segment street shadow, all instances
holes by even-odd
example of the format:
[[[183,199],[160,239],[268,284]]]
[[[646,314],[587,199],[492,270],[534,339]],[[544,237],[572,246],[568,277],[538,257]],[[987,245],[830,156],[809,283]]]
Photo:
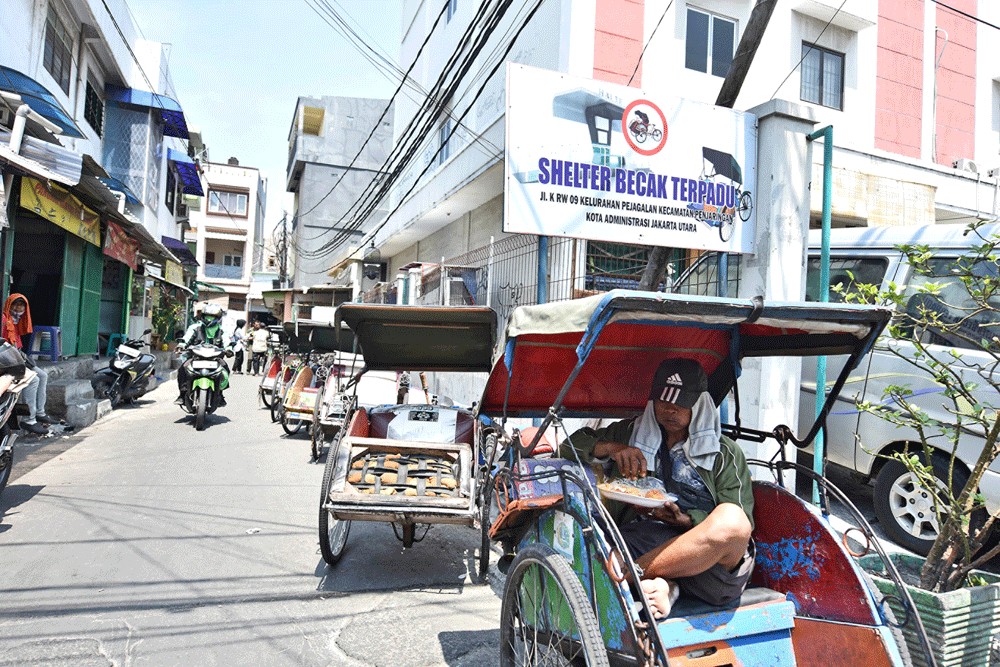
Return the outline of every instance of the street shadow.
[[[470,580],[470,571],[467,565],[467,555],[473,547],[467,543],[473,532],[461,526],[433,525],[423,540],[406,550],[393,534],[391,524],[383,522],[354,522],[351,526],[342,559],[333,568],[327,565],[320,555],[314,574],[319,578],[317,591],[341,593],[412,590],[431,591],[443,594],[459,594]],[[418,526],[417,539],[423,534],[423,526]]]
[[[205,425],[207,429],[214,425],[229,423],[232,421],[228,416],[217,414],[206,415],[206,420]],[[195,415],[184,415],[173,422],[176,424],[194,424]]]
[[[17,484],[7,485],[0,497],[0,533],[4,532],[10,528],[9,524],[3,523],[3,519],[9,515],[10,511],[18,507],[38,494],[45,487],[40,485]]]
[[[498,628],[487,630],[447,631],[439,633],[438,637],[445,662],[450,667],[466,667],[477,665],[495,664],[498,659],[500,638]]]

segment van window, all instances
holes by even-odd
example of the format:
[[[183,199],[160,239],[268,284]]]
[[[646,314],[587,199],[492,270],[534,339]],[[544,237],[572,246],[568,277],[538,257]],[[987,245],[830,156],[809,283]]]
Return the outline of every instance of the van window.
[[[833,288],[838,284],[842,285],[845,291],[850,291],[851,284],[873,284],[881,288],[888,268],[888,259],[883,257],[831,257],[830,264],[830,288],[829,301],[836,303],[844,301],[844,294],[836,292]],[[820,258],[816,256],[810,256],[807,261],[806,292],[805,301],[820,302]]]
[[[721,254],[717,252],[705,252],[674,284],[671,291],[677,293],[702,296],[719,296],[719,273],[718,269]],[[728,254],[728,261],[727,284],[728,296],[735,297],[738,293],[739,287],[741,254]]]
[[[975,305],[964,284],[957,278],[951,275],[951,271],[959,260],[955,258],[930,259],[928,266],[931,270],[931,275],[921,275],[913,272],[904,291],[906,311],[914,317],[920,317],[920,308],[936,311],[942,322],[952,324],[961,322],[959,330],[953,333],[906,331],[911,337],[919,335],[922,343],[949,346],[968,349],[981,349],[981,339],[989,340],[1000,333],[1000,314],[997,310],[975,313]],[[978,261],[974,266],[974,274],[996,279],[998,272],[997,264],[987,261]],[[918,288],[928,283],[933,283],[943,286],[938,295],[917,292]],[[1000,310],[1000,297],[990,299],[990,305]]]

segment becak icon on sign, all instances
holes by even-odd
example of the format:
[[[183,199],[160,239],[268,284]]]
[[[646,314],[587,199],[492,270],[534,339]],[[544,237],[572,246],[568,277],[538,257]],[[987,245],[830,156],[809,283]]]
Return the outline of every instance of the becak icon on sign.
[[[621,126],[623,134],[629,146],[638,153],[645,156],[652,156],[661,151],[667,140],[668,128],[665,116],[658,106],[649,100],[640,99],[634,101],[626,107],[623,113]]]

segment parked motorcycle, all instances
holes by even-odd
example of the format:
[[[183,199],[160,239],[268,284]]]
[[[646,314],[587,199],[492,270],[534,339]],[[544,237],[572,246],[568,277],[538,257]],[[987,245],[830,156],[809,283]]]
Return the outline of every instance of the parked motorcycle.
[[[177,348],[187,354],[182,366],[189,380],[189,385],[185,389],[183,407],[188,414],[195,414],[195,429],[201,432],[205,427],[206,415],[214,413],[222,404],[223,392],[229,385],[229,372],[224,363],[224,357],[233,355],[232,351],[208,344],[199,344],[189,348]]]
[[[0,375],[0,494],[4,489],[11,476],[14,453],[14,444],[17,437],[18,424],[17,419],[18,415],[28,414],[27,406],[18,403],[20,394],[35,376],[33,371],[25,370],[19,379],[12,375]]]
[[[147,344],[141,337],[125,341],[118,346],[115,357],[110,360],[109,366],[95,373],[91,380],[96,398],[108,398],[113,409],[123,402],[133,402],[149,390],[149,379],[155,371],[155,356],[141,352]],[[148,329],[143,332],[143,336],[150,334],[152,329]]]

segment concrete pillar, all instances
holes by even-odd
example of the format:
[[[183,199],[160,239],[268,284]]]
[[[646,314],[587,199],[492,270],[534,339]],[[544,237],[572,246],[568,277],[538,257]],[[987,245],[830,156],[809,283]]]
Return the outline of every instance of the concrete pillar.
[[[739,294],[741,298],[763,297],[765,303],[776,301],[801,301],[805,294],[805,267],[810,211],[811,146],[805,136],[813,130],[816,120],[810,108],[778,99],[748,110],[758,117],[757,193],[753,193],[756,222],[754,253],[743,257]],[[797,433],[801,367],[800,358],[775,357],[744,359],[740,390],[742,423],[748,427],[769,431],[779,424],[787,424]],[[777,452],[778,444],[770,439],[761,444],[741,442],[748,457],[768,460]],[[770,479],[769,471],[754,467],[753,472],[762,479]],[[791,443],[785,451],[789,460],[795,460],[796,449]],[[794,475],[786,475],[786,485],[794,485]]]
[[[397,305],[403,305],[406,301],[406,297],[405,293],[406,285],[406,275],[401,272],[397,274],[396,283]]]
[[[421,268],[418,267],[409,269],[409,286],[408,305],[417,305],[420,296],[421,276]]]
[[[352,261],[350,265],[350,283],[352,287],[352,302],[359,302],[362,291],[362,283],[363,277],[362,270],[362,263],[359,261]]]

